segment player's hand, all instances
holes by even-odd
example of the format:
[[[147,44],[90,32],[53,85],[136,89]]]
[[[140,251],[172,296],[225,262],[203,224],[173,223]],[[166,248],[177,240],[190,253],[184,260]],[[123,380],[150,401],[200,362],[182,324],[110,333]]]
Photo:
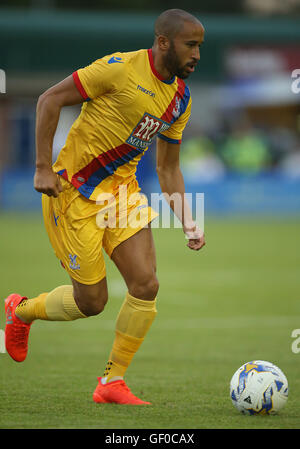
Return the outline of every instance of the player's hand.
[[[187,239],[189,240],[187,246],[191,249],[197,251],[199,251],[206,243],[205,244],[205,239],[203,231],[196,225],[191,228],[184,227],[183,230]]]
[[[34,187],[38,192],[43,193],[50,196],[58,197],[60,193],[61,193],[63,189],[58,175],[54,172],[50,166],[46,168],[36,168],[34,179]]]

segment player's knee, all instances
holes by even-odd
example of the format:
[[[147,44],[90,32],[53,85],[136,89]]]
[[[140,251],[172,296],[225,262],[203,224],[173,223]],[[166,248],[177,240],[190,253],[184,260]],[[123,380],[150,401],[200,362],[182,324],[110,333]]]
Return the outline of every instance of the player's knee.
[[[157,275],[153,276],[153,277],[148,285],[149,293],[151,293],[152,296],[156,297],[159,289],[159,282],[156,276]]]
[[[89,303],[89,316],[92,316],[100,314],[104,309],[108,299],[107,297],[101,297],[100,299],[94,300]]]
[[[154,273],[150,275],[133,282],[130,291],[133,296],[140,299],[149,300],[153,300],[157,295],[159,288],[159,283],[157,278],[155,274]]]
[[[107,292],[93,292],[89,293],[85,293],[84,295],[79,294],[75,299],[81,312],[87,316],[94,316],[99,314],[103,311],[108,300]]]

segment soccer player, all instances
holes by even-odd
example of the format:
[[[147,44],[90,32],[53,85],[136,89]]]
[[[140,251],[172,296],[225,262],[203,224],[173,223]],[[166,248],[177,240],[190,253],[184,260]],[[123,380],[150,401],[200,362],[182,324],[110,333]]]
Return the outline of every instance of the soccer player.
[[[135,175],[137,163],[157,135],[157,171],[162,191],[170,196],[176,192],[182,200],[180,211],[173,200],[168,202],[181,221],[191,250],[200,250],[205,244],[203,232],[198,228],[184,199],[184,182],[179,164],[179,156],[182,133],[191,113],[191,100],[190,91],[183,80],[193,72],[200,58],[199,48],[204,38],[204,28],[197,18],[182,10],[172,9],[164,12],[157,18],[155,25],[155,39],[152,48],[124,53],[119,52],[104,57],[77,71],[41,95],[37,105],[36,136],[36,170],[34,180],[34,188],[42,194],[42,203],[45,226],[55,253],[70,276],[72,284],[59,286],[51,291],[30,299],[18,294],[11,294],[5,301],[6,320],[5,337],[7,351],[14,360],[20,362],[26,359],[30,327],[34,320],[66,321],[86,318],[102,312],[108,299],[105,266],[102,247],[117,267],[125,281],[128,291],[116,320],[115,337],[103,376],[99,378],[93,397],[95,403],[150,404],[134,396],[124,381],[124,374],[143,341],[156,315],[156,299],[159,287],[156,275],[155,252],[150,223],[157,214],[147,204],[141,194]],[[52,165],[52,145],[61,107],[83,103],[80,115],[73,125],[55,163]],[[129,199],[133,194],[140,200],[137,207]],[[112,208],[115,212],[115,222],[110,221]]]

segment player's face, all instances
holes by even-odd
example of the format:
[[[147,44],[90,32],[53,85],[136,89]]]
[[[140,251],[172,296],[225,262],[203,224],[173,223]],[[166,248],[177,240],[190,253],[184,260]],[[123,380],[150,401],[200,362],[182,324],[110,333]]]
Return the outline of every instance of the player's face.
[[[182,79],[187,78],[190,74],[194,72],[196,65],[200,59],[200,47],[204,39],[204,27],[199,23],[185,22],[182,30],[170,41],[170,45],[164,59],[164,63],[169,72],[173,75],[175,75]]]

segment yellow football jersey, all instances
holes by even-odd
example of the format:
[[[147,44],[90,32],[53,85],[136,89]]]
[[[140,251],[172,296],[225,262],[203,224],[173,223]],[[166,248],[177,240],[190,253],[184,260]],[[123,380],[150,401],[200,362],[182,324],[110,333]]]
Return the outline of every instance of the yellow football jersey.
[[[90,65],[73,73],[73,79],[84,100],[80,115],[74,123],[54,165],[54,170],[73,185],[86,197],[94,201],[101,192],[114,192],[121,184],[125,185],[135,180],[136,166],[156,135],[172,143],[181,143],[182,133],[191,113],[191,100],[190,91],[182,79],[175,77],[170,80],[163,80],[155,68],[151,49],[143,49],[138,51],[123,53],[119,52],[101,58]]]

